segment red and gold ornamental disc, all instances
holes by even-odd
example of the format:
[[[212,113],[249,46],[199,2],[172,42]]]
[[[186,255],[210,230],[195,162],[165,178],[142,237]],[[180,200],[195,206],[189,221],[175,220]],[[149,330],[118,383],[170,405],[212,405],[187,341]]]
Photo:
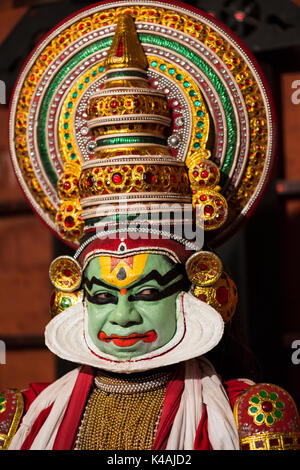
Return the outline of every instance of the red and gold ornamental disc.
[[[10,126],[10,147],[13,164],[19,181],[32,207],[53,231],[65,241],[77,247],[84,230],[84,223],[91,223],[92,212],[84,197],[92,197],[96,204],[103,198],[111,202],[116,195],[126,193],[131,201],[138,192],[140,198],[153,192],[155,202],[162,194],[165,201],[205,203],[204,212],[209,218],[214,211],[221,224],[207,227],[211,244],[216,246],[233,232],[244,218],[249,216],[261,197],[270,173],[274,151],[274,118],[266,85],[253,57],[232,33],[211,17],[182,3],[145,0],[141,2],[128,0],[100,3],[79,12],[51,31],[36,48],[20,74],[11,103]],[[136,64],[129,61],[126,73],[127,92],[118,93],[117,86],[112,94],[109,83],[122,79],[122,70],[111,61],[105,62],[115,37],[118,21],[125,13],[131,17],[146,59]],[[126,47],[121,38],[115,48],[115,57],[121,57]],[[137,120],[127,118],[116,125],[115,115],[140,116]],[[146,75],[148,85],[140,86]],[[114,165],[107,165],[107,159],[113,159]],[[86,218],[81,216],[81,209],[86,210]],[[133,155],[132,166],[127,163]],[[205,204],[207,198],[214,202]]]

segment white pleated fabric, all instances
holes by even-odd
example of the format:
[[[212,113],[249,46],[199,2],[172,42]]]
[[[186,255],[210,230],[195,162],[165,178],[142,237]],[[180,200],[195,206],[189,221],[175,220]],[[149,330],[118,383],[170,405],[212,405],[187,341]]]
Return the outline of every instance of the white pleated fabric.
[[[52,450],[54,442],[72,393],[80,368],[80,366],[65,375],[43,390],[32,403],[28,411],[23,418],[22,422],[9,447],[9,450],[20,450],[35,421],[41,412],[53,403],[53,407],[31,446],[30,450]]]
[[[239,450],[239,438],[232,410],[227,394],[212,365],[208,360],[204,358],[197,359],[193,359],[185,363],[185,380],[184,389],[178,411],[175,418],[165,450],[193,450],[194,446],[196,433],[202,416],[204,403],[207,409],[208,421],[208,433],[210,442],[214,450]]]

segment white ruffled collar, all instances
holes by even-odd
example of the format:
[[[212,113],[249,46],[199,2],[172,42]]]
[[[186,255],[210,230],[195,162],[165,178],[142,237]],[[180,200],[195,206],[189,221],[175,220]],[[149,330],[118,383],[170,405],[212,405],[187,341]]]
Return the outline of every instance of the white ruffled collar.
[[[172,340],[163,347],[142,356],[136,357],[130,360],[120,361],[113,356],[102,353],[96,348],[88,334],[87,325],[87,314],[82,302],[77,303],[52,319],[47,326],[45,332],[46,345],[52,352],[61,358],[75,363],[88,365],[113,372],[126,373],[139,372],[174,364],[203,355],[216,346],[222,337],[224,329],[224,323],[220,314],[210,306],[196,298],[190,293],[183,292],[178,295],[176,308],[177,320],[177,330]]]

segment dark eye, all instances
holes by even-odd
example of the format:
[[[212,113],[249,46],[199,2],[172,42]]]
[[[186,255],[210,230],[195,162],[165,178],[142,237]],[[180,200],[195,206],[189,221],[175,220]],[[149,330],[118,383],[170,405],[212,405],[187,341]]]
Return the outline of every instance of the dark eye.
[[[111,294],[107,292],[102,292],[104,293],[95,294],[94,297],[98,299],[104,300],[115,297]]]
[[[158,289],[152,288],[147,288],[149,289],[145,289],[139,292],[137,295],[144,295],[144,296],[153,294],[159,292]]]
[[[134,295],[129,297],[129,300],[141,300],[150,301],[157,300],[160,298],[161,294],[159,290],[155,288],[148,288],[141,290],[141,291]]]
[[[87,292],[86,291],[86,296],[88,301],[92,303],[101,305],[109,303],[112,303],[117,304],[118,301],[117,297],[112,294],[108,292],[102,292],[96,293],[92,295]]]

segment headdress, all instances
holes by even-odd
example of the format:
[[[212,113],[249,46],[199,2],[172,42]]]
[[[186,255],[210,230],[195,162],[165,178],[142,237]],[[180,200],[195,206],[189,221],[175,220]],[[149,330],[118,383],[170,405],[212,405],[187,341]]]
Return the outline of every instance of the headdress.
[[[269,92],[260,69],[252,56],[234,35],[212,17],[184,4],[164,1],[133,1],[101,2],[82,10],[59,25],[38,45],[22,70],[12,99],[10,121],[10,146],[13,164],[20,183],[32,207],[54,233],[77,250],[74,256],[58,258],[51,264],[50,277],[57,290],[53,300],[53,312],[57,313],[80,300],[79,288],[82,271],[91,257],[105,252],[119,257],[140,252],[163,253],[175,262],[185,263],[194,296],[216,308],[227,322],[232,316],[237,299],[236,288],[217,256],[177,230],[187,224],[194,229],[200,225],[204,230],[206,246],[216,247],[238,229],[241,223],[251,215],[262,195],[269,177],[274,155],[274,119]]]

